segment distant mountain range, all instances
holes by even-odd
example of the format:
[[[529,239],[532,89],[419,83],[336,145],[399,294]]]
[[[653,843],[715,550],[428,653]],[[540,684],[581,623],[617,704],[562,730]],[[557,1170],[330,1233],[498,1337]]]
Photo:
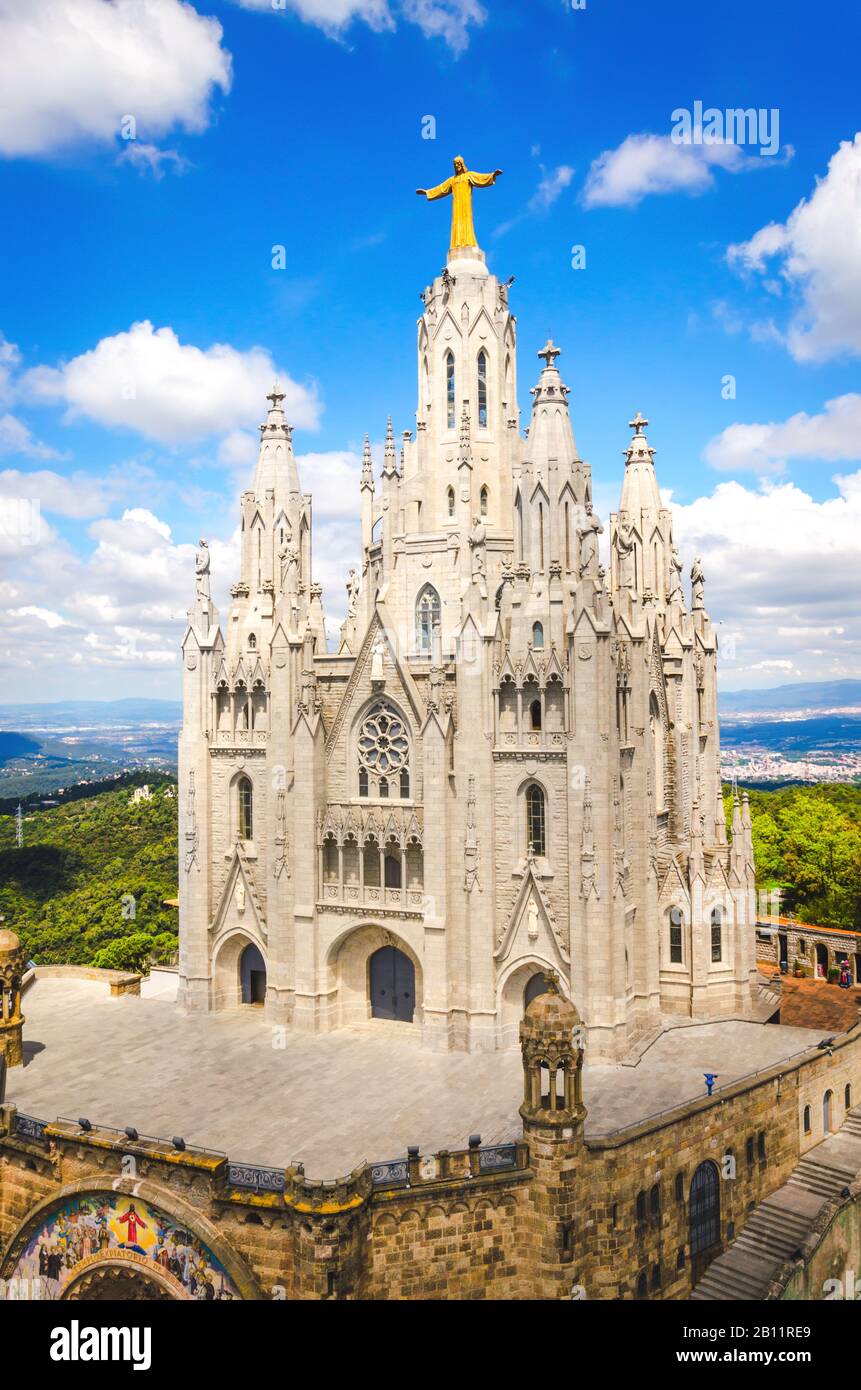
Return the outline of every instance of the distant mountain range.
[[[719,693],[719,706],[722,714],[735,714],[777,711],[794,711],[820,709],[843,709],[854,706],[861,710],[861,680],[846,679],[835,681],[792,683],[762,690],[723,691]]]

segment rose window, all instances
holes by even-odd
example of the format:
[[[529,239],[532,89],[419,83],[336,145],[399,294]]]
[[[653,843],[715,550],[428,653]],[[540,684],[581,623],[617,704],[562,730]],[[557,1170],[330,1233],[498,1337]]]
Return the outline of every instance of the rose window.
[[[378,703],[372,707],[362,724],[358,740],[360,795],[389,796],[391,788],[395,795],[409,796],[409,737],[404,720],[388,706]]]

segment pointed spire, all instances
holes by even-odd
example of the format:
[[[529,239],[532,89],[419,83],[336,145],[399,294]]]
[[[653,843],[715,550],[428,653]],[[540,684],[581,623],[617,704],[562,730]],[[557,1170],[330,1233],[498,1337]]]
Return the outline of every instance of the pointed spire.
[[[383,477],[397,475],[397,462],[391,417],[388,417],[387,430],[384,452]]]
[[[374,491],[374,480],[371,450],[369,437],[366,433],[364,441],[363,456],[360,485],[360,490],[368,489]]]

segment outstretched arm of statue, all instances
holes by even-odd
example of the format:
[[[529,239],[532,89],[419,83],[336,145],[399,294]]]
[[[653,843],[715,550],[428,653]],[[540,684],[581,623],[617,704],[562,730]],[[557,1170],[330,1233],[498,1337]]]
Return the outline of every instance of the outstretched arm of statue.
[[[448,195],[451,191],[453,180],[449,179],[443,183],[430,189],[417,189],[416,192],[420,195],[424,194],[428,200],[435,200]]]
[[[471,185],[480,187],[494,184],[496,180],[503,172],[501,169],[497,169],[491,173],[484,174],[473,171],[469,171],[468,177]]]

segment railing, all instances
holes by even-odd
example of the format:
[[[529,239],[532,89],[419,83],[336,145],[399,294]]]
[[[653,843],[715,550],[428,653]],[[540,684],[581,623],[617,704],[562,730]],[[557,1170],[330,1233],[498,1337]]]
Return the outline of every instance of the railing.
[[[228,1180],[232,1186],[259,1192],[283,1192],[285,1188],[285,1175],[283,1169],[237,1163],[228,1163]]]
[[[46,1142],[44,1133],[47,1122],[17,1111],[15,1119],[16,1132],[25,1138],[32,1139],[38,1142]]]

